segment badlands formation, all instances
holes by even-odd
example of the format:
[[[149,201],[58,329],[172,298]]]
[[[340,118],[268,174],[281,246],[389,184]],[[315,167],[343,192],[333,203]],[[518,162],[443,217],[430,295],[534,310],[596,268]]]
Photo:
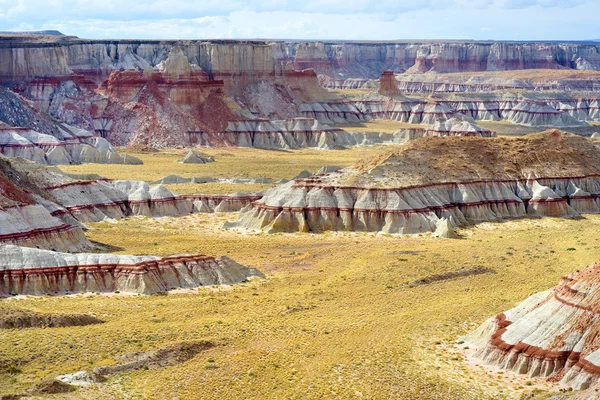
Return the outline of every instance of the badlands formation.
[[[600,121],[598,89],[600,62],[598,45],[588,44],[422,42],[418,43],[340,43],[273,41],[113,41],[87,40],[65,36],[0,36],[0,84],[5,87],[0,97],[13,96],[0,120],[15,128],[28,128],[60,139],[54,124],[35,125],[30,118],[13,118],[18,108],[29,107],[51,119],[86,132],[78,136],[101,136],[114,145],[149,145],[155,148],[228,145],[266,148],[337,147],[372,143],[371,139],[350,130],[343,133],[333,125],[383,119],[424,125],[424,131],[439,119],[464,118],[487,121],[503,120],[524,126],[547,127],[586,127],[590,121]],[[12,152],[27,153],[28,142],[15,138]],[[363,94],[348,96],[326,89],[351,89],[360,88]],[[522,79],[512,79],[506,71],[522,74]],[[394,143],[394,138],[379,138],[374,141]],[[531,68],[540,73],[526,74]],[[78,162],[78,157],[71,155],[72,162]]]
[[[153,257],[118,256],[107,254],[79,253],[96,247],[84,237],[83,223],[133,215],[153,216],[184,215],[194,212],[234,211],[258,197],[246,196],[176,196],[161,185],[152,186],[140,181],[76,181],[57,170],[19,159],[10,160],[0,155],[0,296],[90,292],[109,292],[118,291],[149,294],[167,291],[171,289],[236,283],[261,274],[256,270],[240,265],[229,259],[187,254],[161,258]]]
[[[596,237],[600,211],[600,149],[595,131],[600,120],[600,44],[588,43],[419,41],[415,42],[344,42],[259,40],[89,40],[42,31],[31,35],[0,34],[0,298],[0,395],[29,396],[31,386],[96,398],[131,396],[162,398],[165,393],[228,398],[348,397],[377,398],[513,398],[526,392],[512,383],[495,384],[441,350],[487,317],[544,288],[557,276],[569,272],[555,289],[538,293],[516,307],[491,319],[464,340],[475,350],[471,359],[490,367],[545,378],[563,388],[600,390],[596,316],[599,263],[574,273],[573,264],[583,265],[600,245]],[[71,306],[79,317],[100,323],[72,327],[43,322],[68,319]],[[40,320],[29,325],[2,321],[4,309]],[[63,326],[36,334],[4,327]],[[187,353],[184,344],[207,338],[211,344]],[[516,138],[499,137],[503,132],[525,128],[529,135]],[[108,385],[84,370],[107,371]],[[181,366],[155,358],[169,352]],[[231,187],[254,187],[253,193],[236,193]],[[93,296],[101,293],[169,296]],[[118,362],[135,354],[146,361]]]
[[[599,348],[597,341],[599,326],[597,317],[600,262],[562,277],[559,285],[547,291],[536,293],[514,308],[489,319],[477,330],[466,337],[465,342],[477,349],[472,357],[502,369],[533,377],[547,378],[565,387],[570,387],[576,390],[589,389],[575,398],[596,398],[599,386],[600,370]]]
[[[600,212],[600,149],[587,139],[559,131],[549,131],[516,139],[457,138],[453,139],[433,137],[412,142],[383,156],[361,162],[354,167],[326,175],[295,180],[266,191],[264,197],[243,209],[237,221],[225,227],[261,230],[267,232],[318,232],[331,230],[379,232],[391,234],[410,234],[436,231],[438,226],[449,222],[455,227],[471,222],[528,216],[566,217]]]

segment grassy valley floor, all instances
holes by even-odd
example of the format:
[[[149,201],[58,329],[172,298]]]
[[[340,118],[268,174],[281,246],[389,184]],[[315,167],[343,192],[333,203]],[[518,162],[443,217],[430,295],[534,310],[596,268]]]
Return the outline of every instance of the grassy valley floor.
[[[156,254],[198,253],[227,256],[264,272],[268,277],[231,287],[181,290],[162,296],[139,296],[115,294],[12,298],[0,301],[1,308],[57,313],[90,314],[106,322],[97,325],[42,329],[0,330],[0,395],[20,392],[45,379],[85,369],[118,363],[116,358],[127,353],[153,350],[184,341],[211,340],[218,345],[177,366],[118,374],[105,383],[50,397],[64,399],[162,399],[167,398],[192,399],[478,399],[517,398],[535,390],[542,399],[550,387],[540,380],[487,372],[481,367],[469,368],[455,342],[488,318],[514,306],[533,293],[555,286],[562,275],[585,267],[600,258],[600,215],[591,215],[576,219],[526,219],[485,223],[459,230],[463,239],[445,240],[422,235],[396,237],[363,233],[331,232],[320,234],[265,234],[220,230],[221,223],[237,218],[235,213],[152,219],[143,217],[89,224],[88,238],[110,246],[119,254]],[[174,162],[185,150],[143,154],[144,166],[88,165],[60,167],[70,172],[103,174],[109,178],[155,180],[171,173],[190,176],[256,177],[289,178],[304,169],[315,171],[322,165],[349,165],[383,148],[367,147],[340,151],[307,150],[280,152],[245,149],[205,149],[218,161],[202,165],[184,165]],[[436,281],[440,275],[454,272],[463,276]],[[484,274],[461,274],[460,271],[478,271],[485,267]],[[216,184],[213,190],[223,190],[228,185]]]
[[[149,254],[200,253],[229,256],[239,262],[262,269],[269,277],[226,289],[206,288],[161,296],[104,295],[27,298],[3,300],[3,306],[43,312],[88,313],[104,320],[105,324],[66,328],[0,330],[0,360],[27,359],[16,369],[0,373],[0,394],[20,391],[47,377],[116,362],[114,358],[129,352],[153,350],[176,342],[211,339],[220,344],[182,364],[162,369],[137,371],[112,377],[107,383],[86,388],[57,398],[163,398],[243,398],[254,399],[387,398],[454,399],[517,398],[533,384],[525,378],[503,375],[488,375],[480,368],[468,369],[465,359],[444,349],[492,315],[512,307],[531,294],[556,285],[560,276],[593,263],[600,253],[600,216],[588,216],[584,219],[531,219],[482,224],[462,231],[463,240],[443,240],[420,236],[392,237],[358,233],[292,234],[269,235],[219,230],[220,223],[236,217],[232,214],[201,214],[178,218],[139,218],[91,224],[90,239],[117,247],[120,254]],[[436,274],[483,266],[494,272],[423,284],[418,281]]]

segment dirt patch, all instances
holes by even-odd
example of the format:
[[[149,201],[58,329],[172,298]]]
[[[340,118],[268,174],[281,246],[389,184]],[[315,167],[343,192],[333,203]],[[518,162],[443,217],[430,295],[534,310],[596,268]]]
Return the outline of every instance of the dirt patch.
[[[135,353],[130,353],[118,358],[121,363],[117,365],[100,367],[94,368],[93,373],[102,376],[108,376],[133,370],[144,369],[157,369],[175,365],[182,363],[193,358],[199,353],[217,345],[213,342],[209,341],[196,341],[175,344],[154,351]]]
[[[492,269],[486,267],[480,266],[475,267],[463,267],[458,270],[444,273],[431,275],[408,283],[411,287],[419,285],[423,285],[441,281],[453,279],[457,278],[485,274],[495,274],[496,272]]]
[[[0,396],[0,400],[14,400],[22,398],[31,398],[31,396],[49,395],[56,394],[69,393],[75,391],[76,387],[60,381],[52,379],[48,379],[38,383],[23,393]]]
[[[47,380],[41,382],[37,384],[27,391],[27,394],[56,394],[73,392],[77,389],[71,385],[55,380]]]
[[[37,354],[18,358],[12,358],[6,359],[0,358],[0,374],[17,374],[21,372],[20,367],[28,363],[41,356],[40,354]]]
[[[102,321],[90,315],[72,314],[49,314],[39,313],[27,310],[15,309],[10,309],[0,308],[0,329],[40,328],[43,327],[59,327],[82,326],[102,323]]]

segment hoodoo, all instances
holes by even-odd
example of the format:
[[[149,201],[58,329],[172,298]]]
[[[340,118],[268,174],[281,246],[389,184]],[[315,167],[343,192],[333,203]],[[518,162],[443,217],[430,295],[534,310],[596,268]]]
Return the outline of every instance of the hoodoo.
[[[550,131],[521,138],[425,138],[414,140],[402,148],[329,175],[298,179],[266,191],[264,197],[241,210],[238,220],[224,226],[277,232],[342,230],[380,232],[394,234],[434,232],[441,218],[447,218],[453,227],[472,222],[530,215],[563,217],[600,212],[600,149],[587,139],[559,131]]]
[[[516,307],[489,319],[478,329],[463,340],[471,346],[477,347],[473,357],[500,368],[535,377],[548,378],[575,389],[585,389],[598,386],[597,382],[600,377],[600,347],[597,342],[600,326],[597,316],[599,302],[600,262],[563,277],[558,286],[550,290],[534,294]]]
[[[400,95],[400,91],[398,87],[398,82],[395,77],[393,70],[386,70],[381,74],[380,81],[379,79],[380,84],[379,93],[385,96],[393,97],[399,95]]]

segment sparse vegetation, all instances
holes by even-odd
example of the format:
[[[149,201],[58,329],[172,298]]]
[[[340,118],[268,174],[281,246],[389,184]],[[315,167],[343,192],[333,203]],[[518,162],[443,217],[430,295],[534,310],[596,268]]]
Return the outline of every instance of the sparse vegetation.
[[[555,286],[561,276],[598,260],[600,216],[591,215],[581,219],[526,219],[482,224],[460,231],[465,240],[434,240],[425,235],[396,237],[353,232],[328,232],[321,234],[266,234],[219,230],[222,223],[237,218],[232,214],[198,214],[177,218],[131,218],[114,222],[90,223],[89,239],[116,247],[119,254],[153,254],[161,256],[182,253],[224,254],[243,264],[258,268],[269,277],[226,288],[212,287],[148,297],[114,294],[30,297],[2,300],[3,308],[45,313],[56,312],[97,316],[104,324],[52,329],[0,330],[0,379],[0,395],[23,392],[35,384],[65,373],[118,364],[119,355],[146,352],[189,341],[213,341],[219,344],[184,362],[166,368],[131,371],[109,378],[108,382],[61,395],[60,399],[121,399],[125,391],[133,397],[156,399],[174,393],[183,398],[291,398],[324,399],[369,398],[477,399],[518,398],[530,387],[527,379],[507,379],[508,374],[493,376],[467,366],[464,355],[448,353],[447,348],[492,315],[513,307],[531,294]],[[271,178],[290,176],[305,168],[315,170],[322,165],[350,165],[360,152],[380,151],[375,147],[345,152],[265,152],[247,149],[206,149],[217,158],[218,173],[230,177],[236,172],[249,174],[252,152],[273,157],[264,162]],[[106,175],[151,180],[172,173],[177,155],[161,156],[164,166],[152,160],[135,173],[135,166],[68,166]],[[409,287],[404,284],[426,277],[451,276],[462,268],[469,270],[482,266],[497,273],[472,274]],[[189,169],[188,176],[210,174]],[[237,154],[228,163],[226,153]],[[585,248],[576,237],[586,238]],[[570,246],[578,246],[578,251],[566,251]]]

